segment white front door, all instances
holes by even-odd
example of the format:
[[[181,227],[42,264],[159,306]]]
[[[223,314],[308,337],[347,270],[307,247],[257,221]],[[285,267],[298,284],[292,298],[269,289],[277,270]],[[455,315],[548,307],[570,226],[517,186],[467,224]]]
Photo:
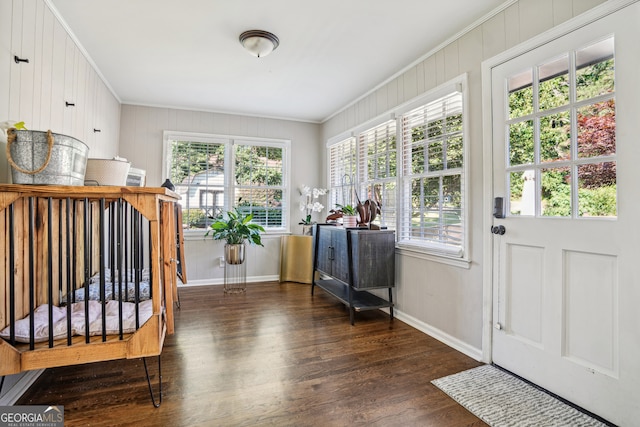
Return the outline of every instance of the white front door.
[[[493,221],[493,313],[492,358],[493,362],[619,425],[638,425],[640,418],[640,175],[640,4],[636,3],[492,68],[493,196],[503,197],[503,208]]]

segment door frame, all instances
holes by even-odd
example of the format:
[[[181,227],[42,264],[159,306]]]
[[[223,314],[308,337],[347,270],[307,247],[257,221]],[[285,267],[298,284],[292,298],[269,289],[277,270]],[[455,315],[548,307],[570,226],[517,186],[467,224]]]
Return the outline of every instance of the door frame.
[[[494,274],[500,274],[494,270],[494,244],[496,237],[489,232],[493,222],[492,209],[494,196],[493,191],[493,154],[492,85],[492,72],[493,68],[556,39],[561,37],[630,5],[640,0],[609,0],[591,9],[584,13],[534,37],[482,62],[481,70],[482,82],[482,115],[483,137],[483,219],[482,223],[483,249],[483,315],[482,338],[482,361],[486,363],[492,363],[493,311],[493,284]]]

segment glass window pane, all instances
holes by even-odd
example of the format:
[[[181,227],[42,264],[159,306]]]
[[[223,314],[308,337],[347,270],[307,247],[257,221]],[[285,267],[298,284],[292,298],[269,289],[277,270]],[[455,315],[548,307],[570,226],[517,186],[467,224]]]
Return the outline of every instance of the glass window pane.
[[[426,145],[422,144],[412,146],[411,151],[411,174],[422,174],[425,170],[425,146]]]
[[[534,162],[534,147],[533,124],[532,120],[509,124],[509,155],[510,165],[530,164]]]
[[[613,155],[616,153],[616,146],[615,101],[612,99],[607,101],[589,105],[579,108],[577,112],[578,140],[578,158],[589,158],[598,156]]]
[[[530,69],[513,76],[508,79],[508,101],[509,111],[508,115],[510,119],[521,117],[533,113],[533,88],[532,90],[533,77],[532,70]]]
[[[183,141],[171,141],[171,154],[172,158],[170,178],[176,187],[175,191],[181,196],[181,205],[183,209],[183,223],[187,229],[205,229],[224,209],[224,159],[225,145],[223,144]]]
[[[461,193],[461,175],[443,176],[442,205],[443,210],[442,219],[444,231],[443,238],[447,243],[458,243],[462,241],[462,216]]]
[[[571,141],[570,137],[571,127],[569,110],[555,114],[541,117],[540,122],[540,158],[542,162],[556,161],[561,160],[570,160]]]
[[[443,120],[439,118],[439,120],[430,121],[427,125],[427,138],[430,139],[436,138],[442,136],[443,132],[442,127]]]
[[[376,199],[381,204],[380,214],[374,221],[375,224],[388,227],[390,229],[396,229],[396,214],[397,210],[396,205],[396,183],[395,180],[377,184],[376,184],[365,189],[366,198]],[[360,198],[364,203],[364,197]]]
[[[236,193],[236,200],[239,200],[237,206],[240,211],[245,213],[251,213],[253,216],[252,222],[259,224],[266,227],[277,227],[282,225],[282,190],[260,189],[256,188],[246,189],[238,189]]]
[[[525,170],[527,171],[513,172],[510,173],[510,215],[531,216],[535,215],[536,187],[534,170]]]
[[[235,147],[236,153],[235,167],[236,185],[266,186],[277,186],[282,185],[282,162],[283,150],[279,148],[266,147],[262,146],[238,145]]]
[[[578,166],[578,214],[582,217],[616,217],[617,213],[616,162],[602,162],[604,163],[587,164]]]
[[[585,48],[576,52],[576,92],[578,101],[588,99],[600,95],[614,92],[614,39],[610,38]]]
[[[422,190],[423,190],[422,179],[411,179],[411,212],[409,213],[410,217],[410,229],[409,233],[411,237],[423,237],[422,233],[424,200]]]
[[[564,55],[563,57],[550,61],[538,67],[539,81],[539,106],[540,110],[545,110],[563,106],[569,104],[569,90],[568,55]]]
[[[443,142],[440,140],[429,143],[429,171],[439,171],[444,169],[443,154]]]
[[[567,217],[571,217],[571,174],[569,168],[551,168],[549,169],[542,169],[541,176],[541,214],[544,216]]]
[[[421,225],[423,229],[423,233],[426,238],[439,240],[439,234],[440,225],[439,221],[440,213],[440,178],[432,178],[424,179],[424,208],[421,218]]]
[[[449,134],[462,131],[462,117],[461,113],[456,115],[446,117],[446,132]]]
[[[352,186],[354,182],[356,170],[356,146],[354,138],[349,138],[331,146],[329,151],[330,159],[330,192],[328,196],[327,205],[330,209],[334,207],[338,204],[344,205],[353,204],[351,196],[352,192]]]
[[[447,169],[461,168],[463,164],[463,136],[459,136],[448,139],[447,144]]]

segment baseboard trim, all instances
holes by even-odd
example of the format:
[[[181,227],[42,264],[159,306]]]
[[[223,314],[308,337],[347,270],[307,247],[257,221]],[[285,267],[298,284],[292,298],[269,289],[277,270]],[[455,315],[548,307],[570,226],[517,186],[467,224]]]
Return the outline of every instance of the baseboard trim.
[[[0,406],[11,406],[15,404],[18,400],[39,377],[44,371],[44,368],[39,370],[27,371],[23,373],[23,376],[9,389],[0,398]]]
[[[482,350],[474,347],[446,333],[441,330],[430,325],[398,310],[394,308],[394,316],[405,323],[438,340],[450,347],[478,361],[482,361]]]
[[[194,287],[198,286],[219,285],[224,285],[224,278],[213,278],[211,279],[207,279],[189,280],[187,284],[182,284],[178,287]],[[279,275],[272,275],[270,276],[257,276],[247,277],[247,283],[248,283],[279,281]]]

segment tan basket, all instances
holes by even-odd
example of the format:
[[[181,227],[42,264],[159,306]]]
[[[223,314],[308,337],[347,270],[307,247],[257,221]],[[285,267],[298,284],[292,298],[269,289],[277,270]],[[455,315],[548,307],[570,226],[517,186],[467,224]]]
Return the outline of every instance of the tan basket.
[[[87,160],[85,176],[85,185],[114,186],[126,186],[127,176],[129,172],[131,164],[125,161],[113,159],[90,159]]]

